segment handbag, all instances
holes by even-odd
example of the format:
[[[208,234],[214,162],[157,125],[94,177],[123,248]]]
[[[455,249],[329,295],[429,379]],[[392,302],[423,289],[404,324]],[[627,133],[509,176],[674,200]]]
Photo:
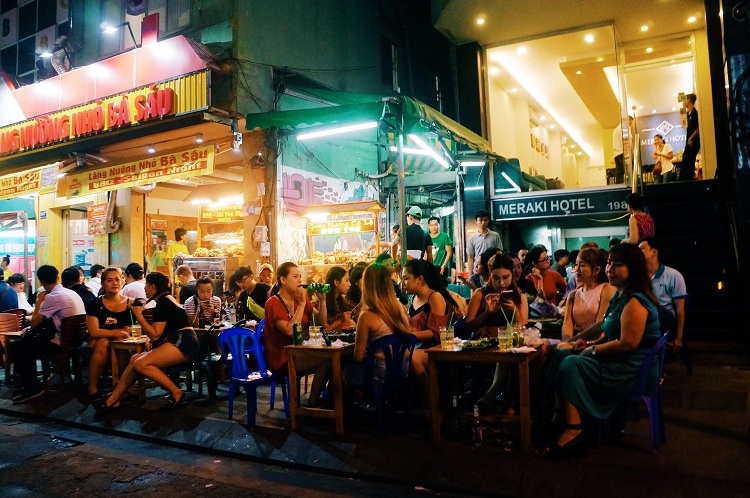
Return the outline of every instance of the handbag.
[[[546,300],[542,291],[541,290],[529,305],[529,314],[539,318],[559,318],[560,314],[558,308],[553,304]]]
[[[52,340],[58,332],[53,320],[50,318],[45,318],[38,326],[30,328],[23,337],[26,340],[31,341],[36,344],[40,344],[48,342]]]

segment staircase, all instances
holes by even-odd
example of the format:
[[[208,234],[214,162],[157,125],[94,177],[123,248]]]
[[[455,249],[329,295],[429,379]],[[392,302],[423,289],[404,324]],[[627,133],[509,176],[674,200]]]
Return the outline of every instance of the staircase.
[[[689,297],[687,304],[685,334],[694,351],[699,345],[713,350],[717,347],[738,348],[738,353],[747,347],[750,334],[748,326],[741,323],[748,318],[749,304],[741,299],[742,290],[739,281],[734,242],[732,238],[732,226],[726,205],[726,196],[720,192],[718,181],[713,180],[695,182],[684,182],[659,185],[646,185],[643,194],[645,204],[655,221],[656,233],[664,248],[660,253],[661,262],[680,271],[685,279]]]

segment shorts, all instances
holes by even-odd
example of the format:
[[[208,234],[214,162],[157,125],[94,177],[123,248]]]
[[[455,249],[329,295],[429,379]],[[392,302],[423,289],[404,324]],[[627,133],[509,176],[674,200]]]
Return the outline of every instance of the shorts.
[[[167,343],[171,343],[183,354],[186,362],[193,362],[198,351],[198,340],[193,328],[186,328],[171,333],[162,344]]]

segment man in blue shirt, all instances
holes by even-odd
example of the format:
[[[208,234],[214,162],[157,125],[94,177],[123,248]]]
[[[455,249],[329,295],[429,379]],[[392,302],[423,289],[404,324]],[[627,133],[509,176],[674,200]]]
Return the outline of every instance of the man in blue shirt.
[[[0,312],[6,312],[18,308],[18,295],[15,290],[6,283],[2,271],[0,271]]]
[[[680,272],[659,262],[659,253],[660,243],[653,237],[648,237],[640,240],[639,247],[644,254],[649,275],[652,281],[653,291],[665,313],[660,312],[661,328],[663,332],[669,330],[672,347],[676,350],[681,349],[685,320],[685,301],[688,296],[684,279]]]

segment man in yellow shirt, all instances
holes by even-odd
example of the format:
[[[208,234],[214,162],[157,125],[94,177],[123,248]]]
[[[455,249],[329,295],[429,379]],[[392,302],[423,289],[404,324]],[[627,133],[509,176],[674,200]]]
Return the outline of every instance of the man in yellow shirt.
[[[168,246],[167,255],[167,259],[172,260],[176,254],[181,253],[188,255],[190,254],[188,249],[185,243],[186,239],[187,230],[183,228],[177,228],[174,233],[175,237],[175,242],[174,242]]]

